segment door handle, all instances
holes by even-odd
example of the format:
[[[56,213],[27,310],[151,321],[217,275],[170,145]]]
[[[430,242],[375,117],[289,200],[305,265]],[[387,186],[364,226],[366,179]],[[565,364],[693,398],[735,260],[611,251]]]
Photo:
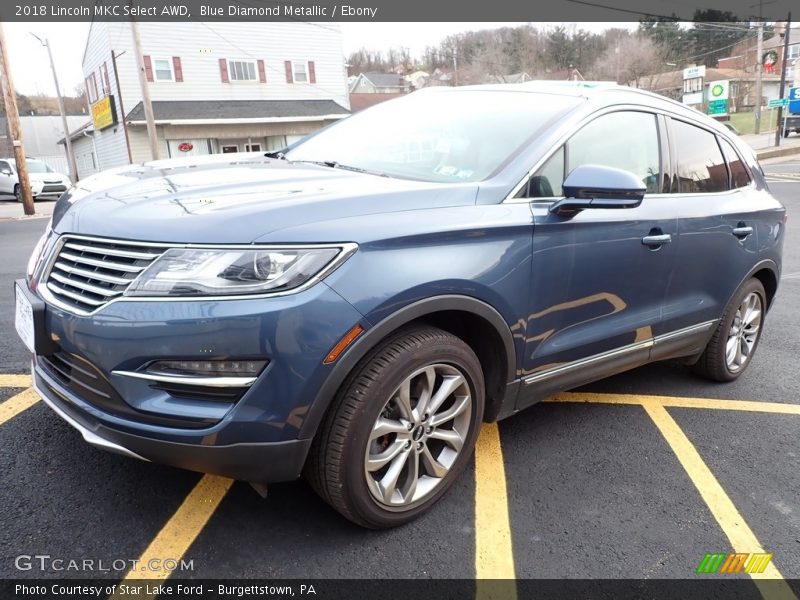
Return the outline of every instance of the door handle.
[[[740,223],[737,227],[732,230],[733,235],[743,240],[753,233],[753,226],[747,226],[742,223]]]
[[[667,243],[671,243],[671,234],[666,234],[660,233],[656,234],[652,233],[642,238],[642,244],[647,246],[654,247],[660,246]]]

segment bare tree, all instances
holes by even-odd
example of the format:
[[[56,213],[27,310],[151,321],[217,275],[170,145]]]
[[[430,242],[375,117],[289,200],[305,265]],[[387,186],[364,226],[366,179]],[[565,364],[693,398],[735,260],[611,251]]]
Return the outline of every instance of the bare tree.
[[[620,36],[602,53],[593,66],[590,72],[591,78],[613,80],[621,84],[654,89],[658,84],[657,78],[666,68],[662,49],[651,38],[641,34]]]

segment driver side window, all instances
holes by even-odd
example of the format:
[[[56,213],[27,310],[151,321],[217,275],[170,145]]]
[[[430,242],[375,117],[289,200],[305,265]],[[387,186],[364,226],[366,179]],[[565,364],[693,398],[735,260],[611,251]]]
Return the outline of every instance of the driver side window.
[[[534,198],[557,197],[563,196],[562,184],[566,176],[579,165],[591,164],[618,168],[631,172],[643,181],[648,193],[659,193],[661,179],[659,142],[656,116],[650,113],[631,111],[621,111],[600,116],[582,128],[532,176],[527,187],[528,197]]]

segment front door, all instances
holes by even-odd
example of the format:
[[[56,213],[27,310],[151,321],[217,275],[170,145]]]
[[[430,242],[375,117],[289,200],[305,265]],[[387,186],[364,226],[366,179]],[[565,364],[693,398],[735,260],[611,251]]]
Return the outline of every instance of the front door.
[[[662,310],[666,288],[673,268],[676,250],[671,238],[678,232],[675,199],[662,193],[665,183],[660,136],[658,116],[647,112],[619,111],[601,115],[579,130],[531,179],[530,194],[534,225],[530,313],[527,320],[523,378],[531,390],[549,391],[548,380],[563,388],[564,382],[596,379],[608,364],[628,368],[647,361],[653,337],[661,332]],[[585,209],[570,219],[548,212],[553,201],[546,196],[561,197],[563,176],[581,164],[596,164],[625,169],[642,179],[648,190],[640,206],[632,209]],[[533,401],[537,393],[521,395]]]

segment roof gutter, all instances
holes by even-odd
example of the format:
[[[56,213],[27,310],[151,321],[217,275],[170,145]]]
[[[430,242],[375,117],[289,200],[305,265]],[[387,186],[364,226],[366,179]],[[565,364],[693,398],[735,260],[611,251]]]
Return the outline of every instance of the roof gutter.
[[[222,119],[218,118],[196,119],[155,119],[155,125],[224,125],[247,124],[270,123],[281,123],[302,122],[332,120],[336,120],[351,116],[348,114],[330,114],[325,115],[302,117],[268,117],[240,118]],[[127,123],[134,126],[146,125],[146,120],[128,120]]]

